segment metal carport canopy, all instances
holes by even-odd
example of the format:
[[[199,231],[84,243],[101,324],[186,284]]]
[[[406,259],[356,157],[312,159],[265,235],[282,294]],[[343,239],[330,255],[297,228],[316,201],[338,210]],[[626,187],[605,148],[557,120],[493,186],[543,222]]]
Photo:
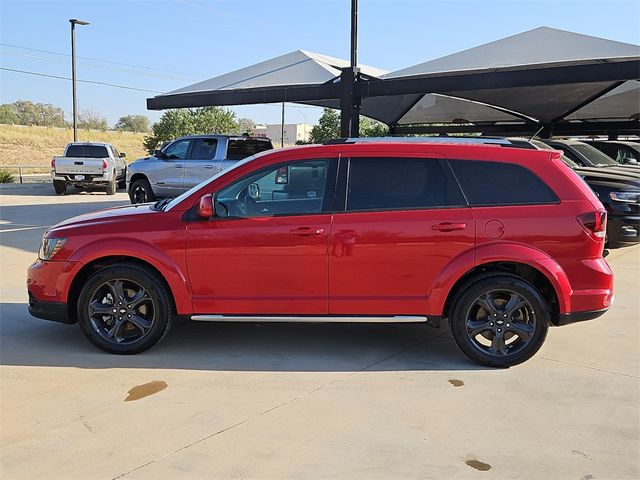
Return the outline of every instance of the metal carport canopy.
[[[452,121],[451,114],[460,109],[471,110],[485,122],[496,123],[510,118],[527,125],[553,125],[572,115],[576,121],[575,115],[597,100],[631,80],[632,86],[625,98],[631,100],[631,112],[637,107],[634,81],[640,79],[640,47],[632,45],[545,27],[526,32],[391,73],[369,67],[362,67],[353,85],[342,81],[349,62],[309,52],[298,51],[165,94],[147,100],[148,109],[283,102],[294,102],[333,107],[348,112],[354,105],[345,103],[345,89],[361,106],[361,113],[384,122],[391,126]],[[633,113],[628,117],[617,119],[617,125],[637,124],[637,116]],[[590,125],[603,121],[598,108],[591,109]],[[433,103],[439,104],[441,120],[434,120]],[[427,105],[431,107],[431,115],[420,115]],[[445,94],[435,99],[429,93]]]

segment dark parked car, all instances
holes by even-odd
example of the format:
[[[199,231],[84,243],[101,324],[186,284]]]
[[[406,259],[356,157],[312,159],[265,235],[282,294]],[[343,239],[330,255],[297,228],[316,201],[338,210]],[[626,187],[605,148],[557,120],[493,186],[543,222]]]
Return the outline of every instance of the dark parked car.
[[[638,173],[640,169],[636,166],[620,164],[612,158],[591,145],[577,140],[554,139],[550,140],[543,140],[543,142],[556,149],[563,151],[567,157],[582,167],[588,167],[614,169],[620,172],[626,172]]]
[[[629,141],[589,141],[588,144],[598,149],[616,161],[621,164],[636,165],[640,166],[640,144]]]

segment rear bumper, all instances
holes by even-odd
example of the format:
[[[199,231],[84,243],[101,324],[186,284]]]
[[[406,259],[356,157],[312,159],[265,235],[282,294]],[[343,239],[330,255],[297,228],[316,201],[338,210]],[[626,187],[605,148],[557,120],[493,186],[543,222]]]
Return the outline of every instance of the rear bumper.
[[[71,324],[75,322],[69,318],[67,304],[60,302],[40,302],[31,294],[29,294],[29,303],[28,310],[31,315],[37,318],[54,321],[67,324]]]
[[[604,309],[588,311],[567,313],[560,314],[556,326],[562,326],[574,323],[591,320],[597,318],[601,316],[608,311],[608,307]]]

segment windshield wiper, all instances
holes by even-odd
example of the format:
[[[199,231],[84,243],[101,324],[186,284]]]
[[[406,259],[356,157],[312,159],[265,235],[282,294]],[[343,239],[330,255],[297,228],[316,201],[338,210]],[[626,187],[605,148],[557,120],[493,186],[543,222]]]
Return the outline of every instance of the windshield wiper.
[[[171,201],[171,197],[167,197],[163,199],[154,203],[152,207],[152,209],[158,211],[162,211],[167,204]]]

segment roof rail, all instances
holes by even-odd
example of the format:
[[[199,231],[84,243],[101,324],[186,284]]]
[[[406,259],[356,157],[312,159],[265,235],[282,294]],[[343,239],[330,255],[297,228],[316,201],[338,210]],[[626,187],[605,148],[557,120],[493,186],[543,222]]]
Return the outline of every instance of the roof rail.
[[[324,145],[341,144],[368,143],[379,143],[383,142],[402,143],[456,143],[479,144],[490,144],[503,145],[507,146],[512,144],[511,140],[504,138],[472,137],[444,137],[375,137],[353,138],[343,138],[331,139],[325,142]]]

